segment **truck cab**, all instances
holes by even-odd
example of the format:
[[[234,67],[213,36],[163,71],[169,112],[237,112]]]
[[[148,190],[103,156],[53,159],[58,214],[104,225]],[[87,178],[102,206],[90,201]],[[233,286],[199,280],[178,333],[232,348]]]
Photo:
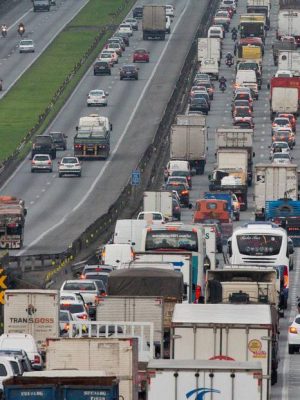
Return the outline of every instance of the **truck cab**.
[[[200,199],[196,201],[194,217],[194,223],[200,223],[205,220],[210,219],[216,219],[222,222],[230,222],[231,218],[230,217],[230,213],[228,210],[227,200],[209,199]]]

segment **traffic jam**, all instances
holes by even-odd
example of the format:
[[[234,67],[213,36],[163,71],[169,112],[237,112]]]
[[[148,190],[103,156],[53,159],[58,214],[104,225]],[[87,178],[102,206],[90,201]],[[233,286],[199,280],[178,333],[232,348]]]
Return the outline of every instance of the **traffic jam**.
[[[117,219],[110,242],[100,246],[88,261],[73,266],[73,279],[64,280],[59,289],[9,289],[5,291],[4,332],[0,337],[0,379],[4,400],[28,399],[137,400],[217,399],[274,400],[276,389],[282,382],[282,363],[289,357],[299,357],[300,341],[300,301],[293,298],[297,271],[297,248],[300,244],[300,209],[296,138],[300,83],[300,54],[297,49],[300,38],[300,4],[295,0],[280,0],[278,5],[265,0],[221,0],[205,37],[197,37],[197,68],[191,85],[186,88],[188,100],[184,113],[177,114],[170,129],[168,153],[157,189],[145,191],[140,211],[131,219]],[[171,31],[177,8],[171,5],[138,5],[106,45],[93,66],[94,75],[110,75],[136,31],[143,30],[143,39],[164,39]],[[91,114],[80,118],[74,142],[74,156],[64,157],[59,165],[59,176],[71,174],[81,176],[81,159],[109,158],[109,139],[113,126],[107,117]],[[57,148],[42,135],[32,150],[32,173],[43,160],[50,172]],[[132,64],[124,64],[119,71],[119,80],[138,80],[140,63],[148,63],[151,57],[145,47],[133,50]],[[101,89],[94,89],[87,96],[87,106],[108,106],[108,93]],[[25,218],[26,210],[12,198],[2,198],[0,204],[4,214],[11,205]],[[38,144],[53,152],[52,156],[39,151]],[[63,150],[64,138],[57,134]]]

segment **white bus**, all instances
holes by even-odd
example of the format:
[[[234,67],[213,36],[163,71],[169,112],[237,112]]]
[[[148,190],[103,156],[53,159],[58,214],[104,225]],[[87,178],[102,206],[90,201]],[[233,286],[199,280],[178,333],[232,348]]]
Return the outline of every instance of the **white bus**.
[[[143,252],[151,252],[172,253],[176,252],[189,253],[192,255],[192,285],[191,302],[199,302],[204,298],[205,280],[207,266],[205,264],[206,259],[205,236],[203,227],[195,225],[187,225],[180,223],[171,223],[161,226],[153,226],[143,230],[141,246]]]
[[[289,283],[289,255],[288,237],[286,231],[275,224],[267,222],[249,222],[243,226],[235,229],[231,237],[228,241],[228,252],[230,265],[247,265],[260,266],[258,265],[269,266],[275,268],[281,267],[283,270],[283,287],[287,298]]]

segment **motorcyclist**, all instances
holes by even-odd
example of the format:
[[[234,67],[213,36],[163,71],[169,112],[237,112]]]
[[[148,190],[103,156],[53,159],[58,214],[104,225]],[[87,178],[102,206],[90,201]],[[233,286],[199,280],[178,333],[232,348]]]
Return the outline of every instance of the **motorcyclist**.
[[[25,31],[25,27],[23,23],[21,22],[18,27],[18,31],[21,36]]]
[[[233,59],[233,55],[229,52],[228,52],[225,57],[226,59],[226,61],[232,61]]]
[[[221,76],[220,80],[219,78],[219,87],[220,89],[225,88],[226,90],[226,83],[227,81],[225,77],[224,76]]]
[[[236,40],[237,38],[237,34],[238,32],[236,28],[234,27],[231,31],[232,36],[232,40]]]
[[[7,27],[4,23],[1,27],[2,36],[6,36],[7,34]]]
[[[3,81],[4,80],[0,79],[0,91],[4,90],[3,89]]]

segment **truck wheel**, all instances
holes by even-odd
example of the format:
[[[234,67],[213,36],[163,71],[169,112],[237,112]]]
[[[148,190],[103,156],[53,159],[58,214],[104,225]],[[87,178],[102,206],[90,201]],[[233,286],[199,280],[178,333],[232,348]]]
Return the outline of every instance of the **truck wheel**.
[[[271,385],[275,385],[277,383],[278,377],[277,368],[276,370],[272,370],[271,375]]]
[[[295,350],[294,346],[293,345],[289,345],[288,348],[289,355],[290,354],[294,354]]]
[[[62,173],[59,173],[58,177],[59,176],[60,179],[63,175]]]

